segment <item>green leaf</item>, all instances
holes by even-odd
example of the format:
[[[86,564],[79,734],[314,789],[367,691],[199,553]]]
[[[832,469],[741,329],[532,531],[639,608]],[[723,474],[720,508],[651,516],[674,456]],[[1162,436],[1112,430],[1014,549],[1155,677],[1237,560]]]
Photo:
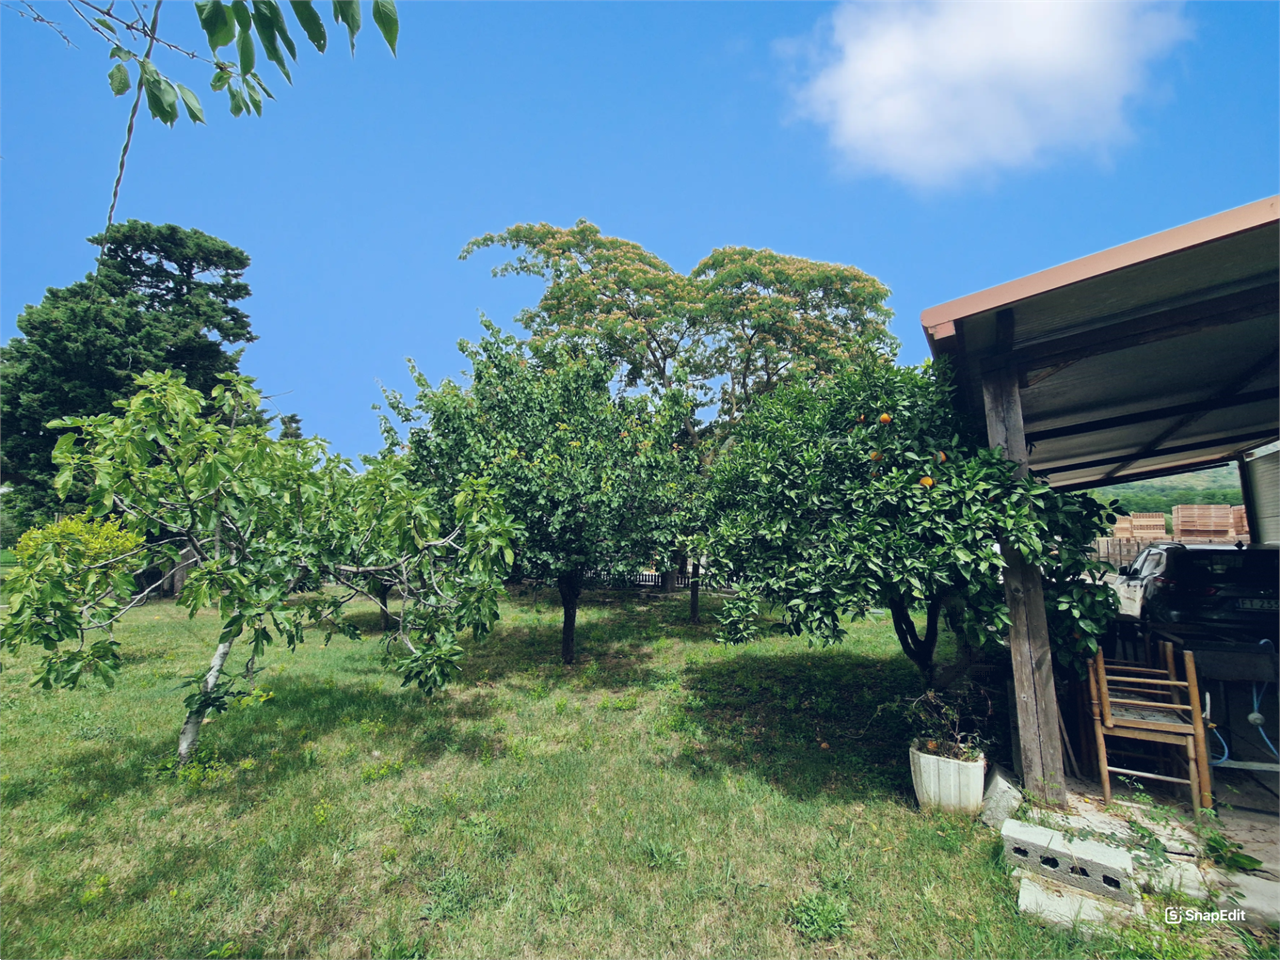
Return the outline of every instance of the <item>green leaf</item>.
[[[255,69],[255,49],[253,41],[252,16],[246,3],[242,0],[235,0],[231,7],[239,27],[236,39],[236,43],[241,75],[246,76]]]
[[[247,107],[244,98],[236,87],[232,86],[228,89],[230,111],[234,117],[240,117]]]
[[[95,18],[95,22],[113,35],[118,35],[116,30],[110,22],[104,18],[98,17],[100,18]]]
[[[322,18],[315,10],[311,0],[291,0],[290,5],[308,39],[320,53],[324,53],[327,46],[327,37]]]
[[[279,3],[274,0],[265,0],[264,5],[270,10],[274,23],[276,34],[291,58],[296,61],[297,56],[296,47],[289,34],[286,20]]]
[[[178,94],[172,83],[158,73],[149,61],[142,61],[143,65],[144,84],[150,113],[155,118],[168,125],[172,126],[178,118]]]
[[[275,98],[256,72],[251,75],[252,80],[258,89],[270,99],[274,100]]]
[[[199,21],[207,36],[211,51],[215,52],[221,47],[231,44],[235,38],[235,24],[221,0],[208,0],[208,2],[199,2],[195,4]]]
[[[122,46],[116,45],[112,47],[108,58],[117,59],[126,62],[135,58],[135,54]]]
[[[120,96],[127,92],[131,87],[131,80],[127,68],[122,64],[117,64],[109,71],[108,78],[112,91],[115,96]]]
[[[374,0],[373,7],[373,19],[395,57],[399,27],[398,15],[394,0]]]
[[[199,100],[195,93],[180,83],[176,85],[187,113],[192,122],[205,123],[203,110]]]
[[[251,81],[246,81],[245,86],[245,91],[249,104],[257,115],[261,117],[262,109],[262,99],[254,85]]]
[[[286,60],[281,52],[277,41],[275,15],[268,4],[258,0],[254,0],[252,14],[253,22],[257,29],[258,36],[268,60],[275,64],[290,84],[292,83]]]
[[[354,55],[356,36],[360,29],[360,12],[358,0],[333,0],[333,13],[335,22],[341,22],[346,25],[349,35],[350,46],[352,55]]]
[[[226,88],[233,75],[232,73],[224,70],[219,70],[214,75],[211,81],[211,89],[215,91],[220,91]]]
[[[54,491],[60,499],[65,499],[67,493],[70,487],[72,476],[72,469],[69,464],[63,466],[55,476],[53,483]]]

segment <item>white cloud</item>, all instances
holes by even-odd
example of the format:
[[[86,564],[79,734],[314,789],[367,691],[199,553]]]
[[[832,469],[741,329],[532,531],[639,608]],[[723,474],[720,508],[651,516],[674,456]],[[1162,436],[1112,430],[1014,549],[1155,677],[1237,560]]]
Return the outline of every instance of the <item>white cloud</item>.
[[[831,56],[798,93],[802,114],[829,126],[833,144],[858,169],[884,173],[917,186],[941,186],[970,175],[1030,166],[1063,149],[1102,149],[1129,137],[1125,106],[1145,90],[1149,65],[1191,34],[1180,5],[1046,0],[976,2],[848,4],[838,8],[830,22]]]

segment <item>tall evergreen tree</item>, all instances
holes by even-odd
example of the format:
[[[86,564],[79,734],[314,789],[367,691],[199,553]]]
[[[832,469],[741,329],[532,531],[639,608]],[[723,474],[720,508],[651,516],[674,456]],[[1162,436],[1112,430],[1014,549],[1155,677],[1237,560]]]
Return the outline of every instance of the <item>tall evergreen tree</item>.
[[[134,376],[151,370],[172,370],[183,375],[188,385],[208,395],[221,373],[237,373],[241,345],[254,341],[248,315],[237,305],[251,294],[242,277],[251,260],[243,250],[200,231],[130,220],[87,240],[103,250],[97,273],[65,288],[49,288],[39,306],[28,305],[16,322],[21,334],[0,349],[0,417],[4,422],[0,446],[0,473],[6,488],[4,508],[18,530],[76,508],[60,506],[51,484],[56,470],[50,458],[59,432],[46,426],[53,419],[113,412],[113,402],[134,392]]]

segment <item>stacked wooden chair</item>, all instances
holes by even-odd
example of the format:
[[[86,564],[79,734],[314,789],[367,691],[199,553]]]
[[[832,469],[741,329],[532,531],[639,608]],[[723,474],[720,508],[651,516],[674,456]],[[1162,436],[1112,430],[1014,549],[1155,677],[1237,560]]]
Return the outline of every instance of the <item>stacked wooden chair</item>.
[[[1133,662],[1107,661],[1100,650],[1090,664],[1089,683],[1099,768],[1105,802],[1111,802],[1111,773],[1187,785],[1190,790],[1193,810],[1198,817],[1202,808],[1212,809],[1212,793],[1199,689],[1192,652],[1182,652],[1184,679],[1179,679],[1173,645],[1166,641],[1159,644],[1157,667]],[[1127,739],[1174,746],[1174,758],[1158,773],[1110,765],[1107,738]],[[1111,748],[1114,755],[1125,754],[1121,748]]]

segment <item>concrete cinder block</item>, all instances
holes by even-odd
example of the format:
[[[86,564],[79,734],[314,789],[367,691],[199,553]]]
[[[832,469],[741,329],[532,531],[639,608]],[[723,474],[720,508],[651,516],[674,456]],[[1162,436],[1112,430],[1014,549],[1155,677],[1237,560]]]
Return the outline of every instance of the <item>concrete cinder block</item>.
[[[1057,831],[1014,820],[1006,820],[1002,828],[1006,859],[1010,864],[1037,875],[1107,898],[1130,904],[1139,901],[1139,891],[1134,879],[1132,858],[1128,851],[1093,840],[1069,839]]]
[[[1141,904],[1126,905],[1109,899],[1097,897],[1089,893],[1045,877],[1032,875],[1021,869],[1014,871],[1015,879],[1019,880],[1019,910],[1036,917],[1052,925],[1088,933],[1091,927],[1107,927],[1116,922],[1146,915]]]
[[[987,776],[983,800],[981,819],[985,824],[994,829],[1001,829],[1005,821],[1012,817],[1022,802],[1023,794],[1014,781],[1013,775],[998,765],[992,764]]]
[[[1043,827],[1008,818],[1002,826],[1001,832],[1007,860],[1014,866],[1032,870],[1030,860],[1038,862],[1058,835],[1056,831]]]

